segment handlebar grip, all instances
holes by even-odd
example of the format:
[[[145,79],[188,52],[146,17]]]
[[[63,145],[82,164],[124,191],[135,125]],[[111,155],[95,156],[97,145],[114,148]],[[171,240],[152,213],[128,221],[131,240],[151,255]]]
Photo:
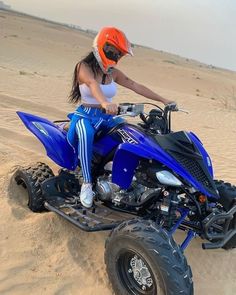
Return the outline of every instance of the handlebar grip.
[[[167,104],[165,107],[165,111],[178,111],[178,107],[176,103],[170,103],[171,104]]]
[[[102,113],[106,114],[106,109],[104,108],[100,109],[102,110]],[[121,110],[121,108],[119,106],[118,109],[117,115],[119,115]]]
[[[118,110],[117,115],[120,115],[121,109],[118,105]]]

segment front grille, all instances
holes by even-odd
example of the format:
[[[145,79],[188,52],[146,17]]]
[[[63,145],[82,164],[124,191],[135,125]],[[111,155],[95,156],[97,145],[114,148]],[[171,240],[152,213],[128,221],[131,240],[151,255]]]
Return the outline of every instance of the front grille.
[[[185,147],[189,149],[194,152],[196,151],[192,143],[188,141],[178,140],[179,144],[180,143]]]
[[[178,153],[172,153],[172,155],[188,172],[199,182],[205,187],[206,187],[211,190],[212,189],[214,189],[211,184],[206,175],[201,167],[198,162],[190,158],[185,157]]]

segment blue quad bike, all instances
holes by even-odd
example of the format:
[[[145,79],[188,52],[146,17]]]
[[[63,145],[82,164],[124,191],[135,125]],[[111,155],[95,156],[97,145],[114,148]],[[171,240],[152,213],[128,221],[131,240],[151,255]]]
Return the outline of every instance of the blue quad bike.
[[[79,194],[83,179],[77,154],[67,141],[67,131],[61,127],[69,120],[51,122],[46,119],[23,112],[16,112],[25,125],[43,144],[49,157],[61,168],[56,176],[47,164],[41,163],[28,167],[19,167],[14,176],[15,182],[28,190],[28,206],[33,212],[51,211],[58,214],[82,230],[92,232],[107,230],[111,231],[105,245],[105,262],[109,279],[116,294],[125,295],[131,294],[140,295],[190,295],[194,293],[192,273],[183,252],[196,235],[208,241],[202,244],[203,249],[223,248],[228,250],[236,247],[236,186],[214,179],[212,162],[202,143],[194,133],[184,131],[172,132],[171,127],[171,113],[178,110],[170,105],[162,109],[153,103],[154,108],[148,113],[143,112],[145,103],[140,104],[124,103],[119,105],[119,117],[130,116],[139,116],[141,123],[131,124],[124,121],[106,130],[99,131],[96,135],[93,149],[92,172],[94,181],[95,201],[91,209],[84,208],[80,203]],[[179,246],[172,237],[178,228],[187,234]]]

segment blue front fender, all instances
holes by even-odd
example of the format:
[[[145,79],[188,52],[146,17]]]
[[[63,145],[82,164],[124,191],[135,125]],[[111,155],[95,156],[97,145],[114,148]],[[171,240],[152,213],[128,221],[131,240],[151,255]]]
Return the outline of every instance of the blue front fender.
[[[140,144],[123,143],[119,145],[113,159],[113,166],[112,181],[120,186],[125,189],[129,187],[132,181],[133,176],[140,159],[145,158],[143,159],[155,160],[163,164],[172,169],[181,175],[187,176],[184,170],[179,167],[178,168],[179,164],[173,165],[173,159],[166,153],[159,148],[155,149],[151,146],[147,147]]]
[[[117,184],[123,188],[126,189],[130,186],[134,174],[134,170],[135,170],[138,164],[141,157],[143,158],[150,159],[150,153],[141,147],[140,146],[124,143],[119,145],[117,150],[113,159],[112,176],[112,182],[116,183]]]
[[[210,196],[208,191],[187,172],[178,162],[159,147],[155,149],[150,146],[148,147],[137,144],[124,143],[119,145],[117,150],[114,156],[113,162],[112,175],[112,181],[118,185],[123,189],[127,189],[131,184],[134,174],[135,170],[139,163],[140,159],[146,159],[158,161],[158,162],[163,164],[185,179],[190,184],[197,189],[206,195]]]

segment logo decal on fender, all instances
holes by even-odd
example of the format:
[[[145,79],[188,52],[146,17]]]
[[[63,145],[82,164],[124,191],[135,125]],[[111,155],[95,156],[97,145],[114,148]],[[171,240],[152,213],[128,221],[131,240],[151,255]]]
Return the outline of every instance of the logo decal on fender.
[[[138,144],[138,142],[129,135],[126,131],[122,129],[119,129],[118,128],[117,133],[121,136],[122,142],[127,142],[133,144]]]

